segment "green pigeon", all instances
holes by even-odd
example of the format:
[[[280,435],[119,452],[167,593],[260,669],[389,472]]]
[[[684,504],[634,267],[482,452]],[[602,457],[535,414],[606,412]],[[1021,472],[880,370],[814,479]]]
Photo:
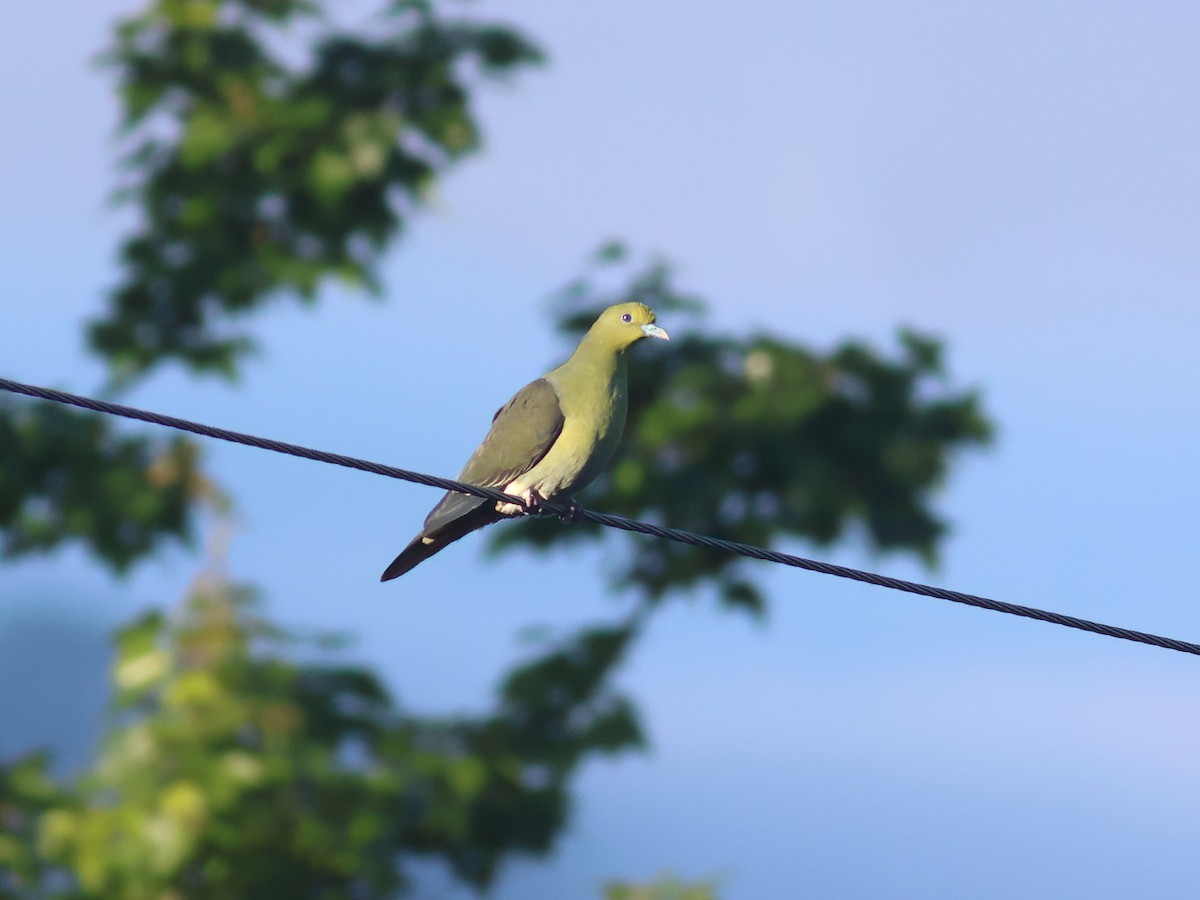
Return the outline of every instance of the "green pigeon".
[[[627,412],[627,363],[625,351],[637,341],[649,337],[670,340],[667,332],[655,324],[655,313],[642,303],[627,302],[604,309],[567,362],[521,389],[512,399],[495,413],[488,435],[466,463],[457,481],[497,489],[525,500],[532,507],[544,500],[562,500],[591,482],[608,463],[620,439]],[[396,578],[467,534],[506,517],[525,514],[518,504],[497,502],[449,491],[427,516],[421,531],[382,574],[381,581]]]

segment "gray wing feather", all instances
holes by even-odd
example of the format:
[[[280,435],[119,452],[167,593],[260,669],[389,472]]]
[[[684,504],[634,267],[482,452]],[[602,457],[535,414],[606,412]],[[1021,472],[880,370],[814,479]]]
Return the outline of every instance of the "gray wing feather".
[[[546,454],[562,431],[564,419],[557,393],[549,382],[540,378],[527,385],[496,413],[488,434],[463,468],[457,480],[485,487],[502,488],[516,478],[532,469]],[[432,535],[489,501],[468,495],[449,492],[426,517],[422,534],[426,536]]]

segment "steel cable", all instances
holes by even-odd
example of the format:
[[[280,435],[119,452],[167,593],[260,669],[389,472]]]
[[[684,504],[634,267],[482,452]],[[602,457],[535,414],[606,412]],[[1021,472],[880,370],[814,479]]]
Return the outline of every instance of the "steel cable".
[[[910,581],[736,542],[584,509],[574,505],[546,501],[527,511],[537,514],[554,514],[564,519],[589,521],[603,526],[643,534],[900,591],[1037,620],[1118,639],[1137,642],[1200,656],[1200,644],[1115,626],[1063,614]],[[494,490],[352,457],[251,435],[113,403],[0,378],[0,390],[181,430],[193,434],[262,449],[488,499],[527,506],[522,499]]]

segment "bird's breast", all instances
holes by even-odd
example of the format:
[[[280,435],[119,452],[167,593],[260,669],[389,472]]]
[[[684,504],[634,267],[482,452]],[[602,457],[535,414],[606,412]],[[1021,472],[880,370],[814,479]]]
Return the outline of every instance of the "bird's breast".
[[[543,460],[529,474],[531,484],[544,499],[569,494],[586,486],[605,468],[617,447],[624,427],[627,410],[627,399],[623,384],[616,384],[591,396],[575,398],[576,403],[564,408],[564,422],[561,434]]]

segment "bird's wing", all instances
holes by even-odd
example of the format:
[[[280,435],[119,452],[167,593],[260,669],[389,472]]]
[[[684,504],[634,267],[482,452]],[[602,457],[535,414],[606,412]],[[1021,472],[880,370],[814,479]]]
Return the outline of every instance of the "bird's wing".
[[[457,480],[485,487],[502,488],[534,467],[546,454],[562,431],[564,418],[556,389],[546,379],[540,378],[527,385],[494,415],[491,428],[482,443],[471,456]],[[434,534],[467,513],[489,502],[477,497],[452,492],[447,494],[430,513],[424,522],[423,535]]]

